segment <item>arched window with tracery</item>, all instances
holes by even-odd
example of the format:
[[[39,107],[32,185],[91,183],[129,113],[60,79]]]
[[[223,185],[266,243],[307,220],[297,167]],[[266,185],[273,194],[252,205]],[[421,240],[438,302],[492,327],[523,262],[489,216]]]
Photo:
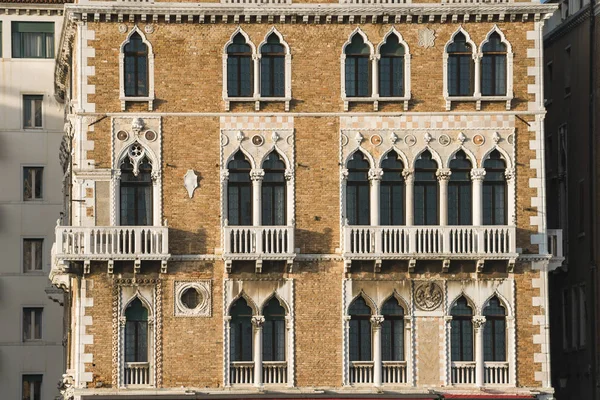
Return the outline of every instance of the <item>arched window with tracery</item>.
[[[494,150],[490,154],[488,158],[484,161],[483,166],[486,172],[483,183],[483,225],[506,225],[508,217],[507,214],[507,185],[505,173],[506,168],[506,164],[502,156],[498,150]]]
[[[125,362],[148,362],[148,311],[141,302],[139,298],[135,298],[128,306],[125,312]]]
[[[371,324],[370,320],[371,316],[371,310],[362,297],[359,297],[350,305],[348,314],[350,315],[349,328],[349,361],[371,361],[372,357]]]
[[[228,221],[229,225],[248,226],[252,225],[252,184],[250,178],[251,165],[242,152],[239,150],[229,162],[227,167],[229,172],[227,188],[228,199]]]
[[[483,311],[485,318],[485,322],[483,334],[484,361],[493,361],[502,362],[506,361],[506,311],[498,297],[492,297]]]
[[[262,192],[261,196],[262,208],[262,225],[286,225],[286,195],[285,164],[277,152],[273,151],[267,157],[263,163],[264,177],[262,183]]]
[[[370,57],[371,53],[370,48],[365,42],[361,34],[355,33],[352,37],[351,42],[344,48],[345,58],[345,91],[346,97],[371,97],[371,82]]]
[[[360,151],[356,151],[347,163],[348,175],[346,186],[346,215],[349,225],[370,225],[370,186],[368,176],[370,165],[364,154]]]
[[[390,34],[387,38],[385,44],[382,45],[380,49],[379,72],[379,95],[382,97],[403,97],[405,92],[405,75],[404,71],[405,63],[405,49],[404,45],[400,44],[397,34]]]
[[[382,307],[382,314],[384,318],[381,328],[381,351],[382,361],[404,361],[404,310],[396,298],[392,297]]]
[[[426,150],[419,157],[415,162],[414,179],[414,225],[438,225],[438,183],[436,175],[438,167],[437,162],[432,159],[432,155],[430,151]]]
[[[473,316],[473,309],[469,306],[466,297],[462,296],[453,304],[451,311],[452,320],[451,323],[451,361],[473,361],[473,324],[472,320]]]
[[[253,313],[251,308],[244,298],[239,298],[232,306],[230,312],[231,319],[230,322],[230,358],[232,362],[241,361],[252,361],[253,357],[253,329],[251,320]]]
[[[481,91],[483,96],[505,96],[507,93],[507,46],[503,43],[499,33],[495,32],[490,35],[488,40],[483,46],[483,56],[481,62]]]
[[[285,310],[276,298],[272,298],[264,308],[263,313],[265,320],[262,331],[263,337],[263,347],[262,351],[263,357],[263,361],[286,361],[286,348],[285,339],[286,329]]]
[[[125,96],[132,97],[147,97],[149,94],[148,76],[149,72],[148,59],[148,47],[143,41],[139,33],[135,32],[130,37],[128,43],[123,47],[124,57],[124,88]]]
[[[474,69],[473,50],[471,44],[468,43],[466,37],[462,32],[458,32],[454,37],[453,42],[447,46],[448,59],[447,72],[448,92],[449,96],[472,96],[474,91]]]
[[[450,161],[449,165],[451,172],[448,188],[448,225],[472,225],[472,183],[470,177],[472,166],[464,151],[460,150],[455,154],[454,158]]]
[[[123,161],[121,165],[120,196],[120,224],[126,226],[153,225],[153,184],[151,175],[152,171],[152,166],[146,155],[139,161],[127,156]],[[140,155],[143,151],[139,145],[133,145],[129,152],[130,155]]]
[[[253,70],[252,49],[241,32],[238,32],[234,37],[231,44],[227,48],[227,93],[228,97],[253,97]]]
[[[285,97],[285,48],[281,43],[279,36],[272,32],[268,37],[266,43],[262,45],[260,50],[261,56],[261,78],[260,93],[262,97]]]
[[[380,225],[403,225],[405,222],[405,183],[403,175],[404,165],[396,152],[392,150],[385,157],[381,163],[383,174],[380,186]]]

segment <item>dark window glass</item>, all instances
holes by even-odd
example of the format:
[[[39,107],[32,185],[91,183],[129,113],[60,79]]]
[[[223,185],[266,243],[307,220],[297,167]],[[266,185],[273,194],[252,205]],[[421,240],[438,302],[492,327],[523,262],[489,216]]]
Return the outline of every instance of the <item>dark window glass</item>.
[[[23,95],[23,128],[42,128],[42,113],[43,95]]]
[[[483,225],[507,225],[507,193],[505,174],[505,163],[500,153],[495,149],[484,162],[483,165],[486,171],[483,183]]]
[[[144,44],[141,37],[137,32],[132,34],[128,42],[124,47],[124,64],[125,96],[138,97],[148,97],[148,49],[145,43]]]
[[[368,175],[370,167],[369,163],[362,152],[356,151],[347,163],[348,173],[348,177],[346,187],[346,215],[349,225],[370,225],[370,199]]]
[[[12,22],[12,58],[47,58],[49,59],[54,57],[54,22]]]
[[[484,353],[484,361],[496,361],[501,362],[506,361],[506,311],[497,297],[493,297],[483,311],[486,321],[484,327],[483,337]]]
[[[42,257],[43,239],[23,239],[23,268],[25,272],[41,271],[43,262]]]
[[[438,183],[436,173],[438,168],[437,163],[433,160],[430,152],[427,150],[421,154],[419,158],[415,163],[414,196],[414,225],[438,225]]]
[[[404,361],[404,309],[401,307],[396,298],[391,298],[382,306],[382,314],[384,317],[384,321],[381,328],[381,349],[382,361]]]
[[[252,184],[250,178],[251,165],[241,151],[238,151],[233,158],[228,164],[229,175],[228,182],[228,221],[229,225],[235,225],[248,226],[252,225]]]
[[[239,298],[233,305],[230,312],[231,317],[230,326],[230,353],[231,361],[252,361],[253,355],[252,349],[253,343],[253,329],[251,321],[252,315],[252,310],[248,305],[244,298]]]
[[[451,310],[452,319],[451,324],[451,361],[473,361],[473,329],[472,320],[473,312],[466,299],[463,295],[456,301]]]
[[[285,310],[276,298],[272,298],[265,307],[263,311],[265,322],[263,326],[263,361],[286,361],[285,346]]]
[[[36,340],[42,339],[42,318],[43,308],[23,308],[23,341]]]
[[[363,37],[359,34],[355,34],[352,38],[350,43],[345,49],[346,60],[345,61],[345,88],[347,97],[367,97],[371,96],[370,48],[364,41]]]
[[[41,386],[43,379],[43,375],[22,375],[22,400],[42,400],[41,391]]]
[[[261,97],[285,97],[285,48],[281,43],[279,37],[273,32],[267,39],[267,43],[261,47]]]
[[[202,298],[197,289],[192,287],[187,289],[182,293],[181,298],[181,302],[189,309],[193,309],[197,307],[200,302]]]
[[[245,37],[239,32],[233,39],[232,43],[227,48],[228,59],[227,64],[227,89],[229,97],[253,97],[253,73],[252,52],[251,48],[247,43]]]
[[[350,326],[349,338],[350,352],[350,361],[372,361],[371,342],[371,322],[370,324],[371,310],[362,297],[358,297],[350,306],[349,310],[349,314],[351,318],[349,322]]]
[[[23,167],[23,201],[39,200],[43,200],[43,167]]]
[[[472,225],[472,185],[470,177],[471,167],[471,163],[467,158],[463,150],[457,152],[454,158],[450,161],[449,166],[451,170],[450,180],[448,186],[448,225]]]
[[[402,172],[405,167],[395,151],[391,151],[386,155],[381,164],[383,171],[383,175],[380,187],[380,225],[403,225],[405,222],[404,218],[405,200],[405,184]]]
[[[129,158],[125,159],[121,166],[120,201],[120,224],[124,226],[152,225],[153,221],[152,217],[153,211],[153,185],[151,175],[152,167],[148,159],[145,156],[141,161],[137,172],[134,169]]]
[[[481,87],[482,95],[487,96],[506,96],[506,85],[507,73],[506,68],[507,62],[506,47],[502,42],[499,34],[495,32],[490,37],[488,41],[483,47],[483,55],[481,63]]]
[[[263,164],[264,173],[265,173],[262,184],[262,225],[286,225],[286,192],[285,169],[285,164],[277,152],[273,151],[268,155]]]
[[[148,311],[143,305],[139,298],[136,297],[128,306],[125,312],[126,323],[125,328],[125,362],[148,362]]]
[[[382,97],[400,97],[404,96],[404,60],[405,50],[404,46],[400,44],[397,36],[393,34],[386,39],[386,43],[380,48],[379,73],[379,95]]]
[[[448,91],[450,96],[471,96],[473,92],[474,60],[473,62],[471,45],[467,43],[465,35],[462,33],[455,34],[454,41],[447,47],[448,57]]]
[[[2,57],[2,23],[0,20],[0,57]]]

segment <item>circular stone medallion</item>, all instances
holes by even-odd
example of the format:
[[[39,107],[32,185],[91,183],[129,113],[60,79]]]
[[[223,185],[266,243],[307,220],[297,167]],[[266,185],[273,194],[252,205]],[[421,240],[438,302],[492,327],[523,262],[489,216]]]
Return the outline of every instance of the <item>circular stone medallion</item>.
[[[405,143],[410,147],[411,147],[416,144],[416,139],[414,135],[410,134],[408,135],[406,135],[404,139]]]
[[[484,144],[485,143],[485,139],[482,135],[478,134],[474,136],[473,139],[472,138],[474,144],[480,146]]]
[[[450,144],[450,140],[451,141],[449,136],[445,134],[441,134],[438,139],[438,143],[443,146],[447,146]]]
[[[430,311],[434,310],[438,308],[442,302],[443,298],[443,293],[441,288],[438,283],[432,282],[423,282],[418,285],[415,290],[415,303],[418,308],[425,311]]]
[[[122,141],[126,141],[127,140],[129,135],[128,134],[126,131],[119,131],[117,134],[117,138]]]
[[[380,135],[374,134],[376,135],[371,136],[370,141],[374,146],[379,146],[382,142],[382,138]]]
[[[254,145],[257,146],[261,146],[264,142],[264,138],[260,135],[254,135],[251,140]]]
[[[347,136],[344,134],[341,135],[341,140],[342,146],[346,146],[348,144],[348,140],[349,140]]]
[[[147,141],[153,141],[157,138],[157,134],[153,131],[151,130],[149,130],[145,132],[144,136]]]
[[[512,134],[508,136],[507,141],[509,144],[514,145],[514,134]]]

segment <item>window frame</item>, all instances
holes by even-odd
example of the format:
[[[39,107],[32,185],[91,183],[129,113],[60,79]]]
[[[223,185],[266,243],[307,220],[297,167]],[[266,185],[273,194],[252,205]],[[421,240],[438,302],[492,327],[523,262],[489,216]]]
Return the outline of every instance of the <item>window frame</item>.
[[[355,226],[366,226],[370,225],[371,207],[379,207],[379,204],[371,204],[371,195],[370,197],[371,184],[368,177],[369,172],[372,167],[372,163],[368,155],[360,150],[355,150],[347,159],[346,164],[346,168],[348,175],[345,180],[345,193],[344,216],[345,220],[348,220],[348,225]],[[357,153],[360,153],[367,164],[366,172],[364,168],[348,168],[354,157]],[[350,210],[349,201],[350,197],[349,190],[350,187],[357,188],[354,197],[354,212],[356,216],[356,221],[350,221],[349,209]],[[360,201],[361,187],[364,192],[366,187],[367,199],[367,211],[366,215],[361,214],[361,209],[359,205]],[[366,180],[351,180],[349,175],[353,173],[362,173],[366,174]],[[360,223],[361,217],[367,219],[366,223]]]
[[[42,395],[44,386],[43,373],[31,373],[29,372],[25,374],[21,374],[21,383],[20,387],[21,393],[21,399],[26,400],[40,400],[43,398]],[[35,396],[35,392],[34,390],[34,395],[33,397],[29,396],[28,397],[24,397],[25,394],[23,390],[24,385],[26,381],[25,378],[27,377],[39,377],[39,396]],[[36,381],[27,381],[31,383]]]
[[[496,148],[494,148],[483,157],[481,164],[486,173],[482,182],[482,197],[481,222],[483,226],[508,226],[514,209],[509,203],[509,191],[511,183],[506,174],[509,169],[509,159],[501,152]],[[491,175],[487,172],[500,172],[500,169],[496,168],[486,168],[485,163],[490,160],[490,156],[495,150],[500,154],[500,159],[505,163],[502,172],[503,181],[491,181]],[[504,193],[503,199],[504,205],[504,220],[499,224],[495,222],[496,198],[496,191],[499,187],[503,187]],[[487,187],[491,187],[492,191],[491,197],[492,205],[490,206],[492,223],[486,223],[486,196],[485,192]]]
[[[485,41],[481,43],[480,47],[481,49],[480,55],[481,59],[480,67],[481,67],[480,79],[481,81],[480,85],[482,98],[495,97],[504,97],[508,95],[508,46],[498,31],[489,33]],[[492,86],[492,94],[483,94],[484,66],[483,60],[487,57],[492,58],[491,69],[492,80],[494,83]],[[504,58],[504,84],[505,93],[503,94],[496,93],[496,79],[497,65],[496,60],[500,57]],[[498,35],[501,44],[505,46],[505,51],[484,51],[485,46],[495,34]]]
[[[119,99],[121,103],[121,111],[126,111],[127,102],[148,102],[148,111],[153,111],[153,106],[155,98],[154,87],[154,54],[152,46],[142,31],[136,26],[134,26],[120,46],[119,55]],[[147,48],[148,96],[125,96],[125,46],[130,42],[131,38],[136,33],[139,35]]]
[[[44,308],[43,306],[23,306],[21,316],[22,314],[21,323],[21,340],[23,343],[32,342],[39,342],[44,340],[44,318],[43,314]],[[30,334],[29,337],[25,337],[25,332],[26,326],[25,319],[28,312],[30,314],[29,327]],[[39,337],[35,337],[36,335],[36,324],[39,320]],[[39,317],[38,319],[37,313],[39,310]]]
[[[126,169],[125,163],[130,163],[133,169],[135,161],[127,157],[122,160],[118,170],[122,173],[119,182],[119,195],[117,200],[119,205],[117,218],[119,226],[153,226],[155,215],[155,198],[154,187],[155,183],[152,178],[152,173],[154,170],[151,157],[145,154],[139,159],[139,168],[147,163],[142,162],[146,160],[150,170],[143,171],[140,169],[138,177],[142,174],[148,174],[150,178],[148,181],[124,181],[123,176],[127,173],[133,173]],[[133,191],[135,200],[134,205],[134,216],[135,224],[124,224],[123,215],[124,217],[124,210],[122,205],[124,193],[123,188],[130,188],[135,190]],[[145,212],[149,215],[149,221],[145,224],[141,224],[139,220],[139,203],[141,199],[146,203],[148,203],[143,195],[142,188],[148,190],[149,201],[151,208]]]
[[[40,130],[44,128],[44,124],[45,120],[44,115],[44,94],[32,94],[22,94],[22,130]],[[29,108],[29,114],[33,117],[34,121],[34,126],[26,125],[26,112]],[[36,110],[35,110],[37,102],[39,102],[40,122],[38,126],[36,123],[37,117],[35,116]]]
[[[366,299],[362,296],[357,296],[350,304],[347,311],[348,319],[348,352],[347,357],[350,362],[374,362],[374,350],[373,331],[371,322],[371,318],[374,314]],[[357,322],[357,341],[358,345],[357,352],[358,359],[353,360],[351,356],[352,354],[352,323],[353,321]],[[352,308],[358,299],[362,299],[366,307],[370,309],[370,314],[352,314]],[[368,344],[363,342],[367,339],[363,339],[362,331],[363,323],[368,324]],[[370,355],[368,360],[363,360],[362,353],[367,347]]]
[[[254,222],[254,187],[251,174],[253,167],[252,162],[250,157],[239,149],[231,155],[226,164],[226,169],[229,178],[227,180],[225,190],[227,197],[227,201],[225,205],[225,209],[227,225],[232,226],[252,226]],[[241,169],[239,168],[231,169],[230,164],[235,161],[235,156],[239,153],[244,157],[244,161],[248,163],[249,168],[247,169],[248,181],[246,182],[232,182],[231,176],[232,172],[237,173],[245,173],[246,169]],[[249,215],[245,216],[249,219],[249,224],[242,224],[244,215],[243,214],[241,204],[241,199],[242,195],[238,188],[245,187],[249,189]],[[230,189],[237,186],[238,190],[237,202],[238,200],[238,223],[233,224],[231,220],[231,200]]]
[[[406,181],[403,174],[406,169],[406,161],[402,155],[394,149],[393,149],[383,155],[380,162],[381,169],[383,174],[381,178],[379,190],[379,225],[386,226],[405,226],[406,224],[407,205],[406,190]],[[396,196],[394,194],[394,188],[401,188],[402,193],[401,198],[402,207],[400,219],[402,223],[398,224],[393,223],[396,216],[393,205]],[[385,167],[384,163],[393,151],[397,156],[397,161],[401,163],[402,167],[401,169]],[[389,208],[389,217],[388,221],[392,222],[390,225],[381,220],[385,208]],[[386,173],[398,173],[399,171],[401,178],[400,180],[392,180],[386,177]],[[383,207],[383,202],[385,201],[385,197],[388,197],[389,201],[389,207]],[[388,196],[384,196],[384,188],[388,188]]]
[[[485,318],[485,322],[483,328],[483,346],[484,344],[483,359],[484,362],[508,362],[508,340],[507,317],[507,308],[498,296],[492,296],[486,303],[482,310],[482,313]],[[504,353],[503,360],[496,360],[498,351],[496,344],[496,324],[500,322],[501,321],[504,327],[503,331],[504,343]],[[495,298],[497,300],[500,306],[504,311],[504,315],[495,314],[491,315],[486,313],[486,309],[491,306],[490,303]],[[493,360],[485,360],[486,353],[485,349],[486,337],[486,333],[491,334],[491,339],[492,343],[491,350]]]
[[[413,225],[418,226],[432,226],[439,225],[440,217],[440,194],[439,181],[436,175],[437,171],[441,168],[441,164],[431,149],[426,149],[415,157],[413,164]],[[420,202],[423,204],[423,224],[418,223],[417,218],[417,206],[419,203],[417,200],[417,187],[423,187],[424,193],[424,200],[426,200],[431,190],[435,190],[436,204],[434,208],[435,214],[435,221],[430,224],[426,223],[428,215],[428,208],[426,207],[427,201]],[[431,156],[431,161],[435,163],[436,167],[435,171],[431,169],[425,169],[417,168],[417,163],[427,150]],[[431,173],[432,171],[435,177],[433,181],[429,180],[420,180],[416,174],[420,172]]]
[[[54,21],[35,21],[27,20],[25,21],[11,21],[11,58],[17,60],[24,59],[29,60],[33,59],[40,60],[54,60],[56,53],[56,25]],[[23,55],[24,51],[24,43],[22,35],[24,33],[41,34],[42,52],[42,56],[38,57],[27,56]],[[39,24],[52,25],[52,33],[40,31],[32,32],[19,32],[17,28],[19,23],[32,24]],[[51,55],[49,53],[47,43],[52,43]]]
[[[288,217],[287,212],[288,193],[287,192],[288,187],[285,175],[287,168],[284,158],[279,152],[274,149],[273,151],[267,154],[263,161],[262,167],[264,173],[261,185],[261,226],[287,226]],[[275,192],[275,188],[281,188],[283,191],[282,212],[283,215],[281,223],[276,223],[276,215]],[[266,162],[272,154],[275,154],[283,165],[283,169],[265,169],[264,167]],[[265,189],[271,188],[270,198],[271,210],[265,210],[265,200],[266,196]],[[284,178],[281,182],[270,181],[266,178],[268,174],[279,175]],[[264,222],[267,214],[265,211],[270,211],[271,224],[267,224]]]
[[[259,83],[258,86],[259,92],[258,97],[259,95],[258,101],[267,101],[272,102],[283,101],[285,104],[285,111],[289,111],[289,104],[292,98],[291,69],[291,53],[289,45],[284,39],[282,34],[273,26],[266,34],[263,41],[259,44],[257,52],[258,76]],[[271,35],[276,35],[279,39],[280,45],[282,45],[284,49],[283,58],[284,56],[284,93],[283,97],[279,96],[265,96],[262,92],[262,47],[267,44],[268,40]]]
[[[44,200],[44,166],[34,165],[23,165],[22,168],[22,176],[21,183],[22,187],[21,194],[21,200],[24,202],[39,202]],[[40,187],[40,196],[36,198],[35,189],[35,185],[37,182],[37,173],[33,175],[35,175],[34,179],[31,184],[32,190],[32,197],[28,198],[25,197],[25,191],[26,171],[30,169],[37,171],[41,171],[42,175]]]
[[[448,201],[446,202],[448,221],[448,225],[461,226],[468,226],[472,225],[473,219],[473,205],[472,201],[473,195],[473,183],[470,175],[473,168],[473,163],[466,151],[460,149],[451,156],[448,162],[448,166],[451,172],[448,182],[447,193]],[[462,151],[464,153],[466,161],[470,163],[470,168],[468,169],[460,167],[458,168],[452,166],[453,161],[460,160],[455,157]],[[456,213],[457,219],[456,223],[450,220],[452,206],[450,199],[455,189],[458,207],[456,207]],[[469,214],[467,220],[463,220],[463,214],[460,205],[462,201],[468,201],[470,205]],[[459,180],[458,173],[464,173],[467,172],[467,180]],[[463,199],[462,188],[468,188],[468,195],[466,195],[466,199]]]
[[[466,297],[461,296],[453,302],[450,309],[451,321],[451,328],[454,332],[456,328],[453,323],[455,321],[459,322],[460,334],[459,348],[458,353],[460,353],[459,359],[455,360],[452,356],[454,346],[453,345],[453,337],[451,334],[450,343],[450,358],[451,362],[476,362],[475,349],[475,334],[473,322],[474,312],[474,308]],[[464,326],[463,322],[468,322],[471,330],[471,360],[464,360],[465,356],[464,331],[463,333]],[[453,311],[457,304],[457,302],[464,297],[467,307],[471,309],[471,315],[465,315],[454,314]]]
[[[44,272],[44,237],[23,237],[21,243],[21,249],[22,247],[21,256],[21,269],[22,273],[27,274],[39,274]],[[33,243],[39,242],[41,243],[39,251],[40,253],[40,258],[39,262],[40,266],[40,269],[26,269],[26,258],[25,256],[26,242],[35,242]]]

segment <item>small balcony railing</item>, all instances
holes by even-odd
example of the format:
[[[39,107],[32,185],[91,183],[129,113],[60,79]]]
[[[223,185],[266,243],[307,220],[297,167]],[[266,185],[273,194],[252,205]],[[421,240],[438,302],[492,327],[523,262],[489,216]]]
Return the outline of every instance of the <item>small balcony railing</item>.
[[[287,361],[263,361],[262,366],[263,384],[287,384]]]
[[[393,258],[405,256],[410,257],[417,255],[432,256],[454,256],[506,258],[516,255],[516,228],[509,226],[364,226],[344,226],[344,232],[345,244],[344,253],[345,258]]]
[[[407,384],[407,370],[405,361],[383,361],[382,370],[382,380],[383,384]]]
[[[374,381],[374,365],[373,361],[350,361],[350,384],[372,384]]]
[[[451,376],[452,384],[457,385],[472,385],[476,383],[476,362],[466,362],[462,361],[460,362],[456,362],[452,362],[451,369]]]
[[[225,243],[224,254],[225,259],[288,259],[294,257],[294,228],[289,226],[261,226],[257,227],[241,226],[228,226],[224,228]]]
[[[509,366],[508,362],[484,362],[484,383],[488,385],[505,385],[509,384]]]
[[[254,384],[254,361],[235,361],[230,363],[230,384]]]
[[[565,260],[563,246],[563,233],[562,229],[547,229],[548,243],[548,253],[552,256],[550,262],[550,268],[553,269],[562,265],[563,261]]]
[[[150,367],[148,362],[126,362],[124,370],[124,384],[129,387],[134,386],[150,386]]]

